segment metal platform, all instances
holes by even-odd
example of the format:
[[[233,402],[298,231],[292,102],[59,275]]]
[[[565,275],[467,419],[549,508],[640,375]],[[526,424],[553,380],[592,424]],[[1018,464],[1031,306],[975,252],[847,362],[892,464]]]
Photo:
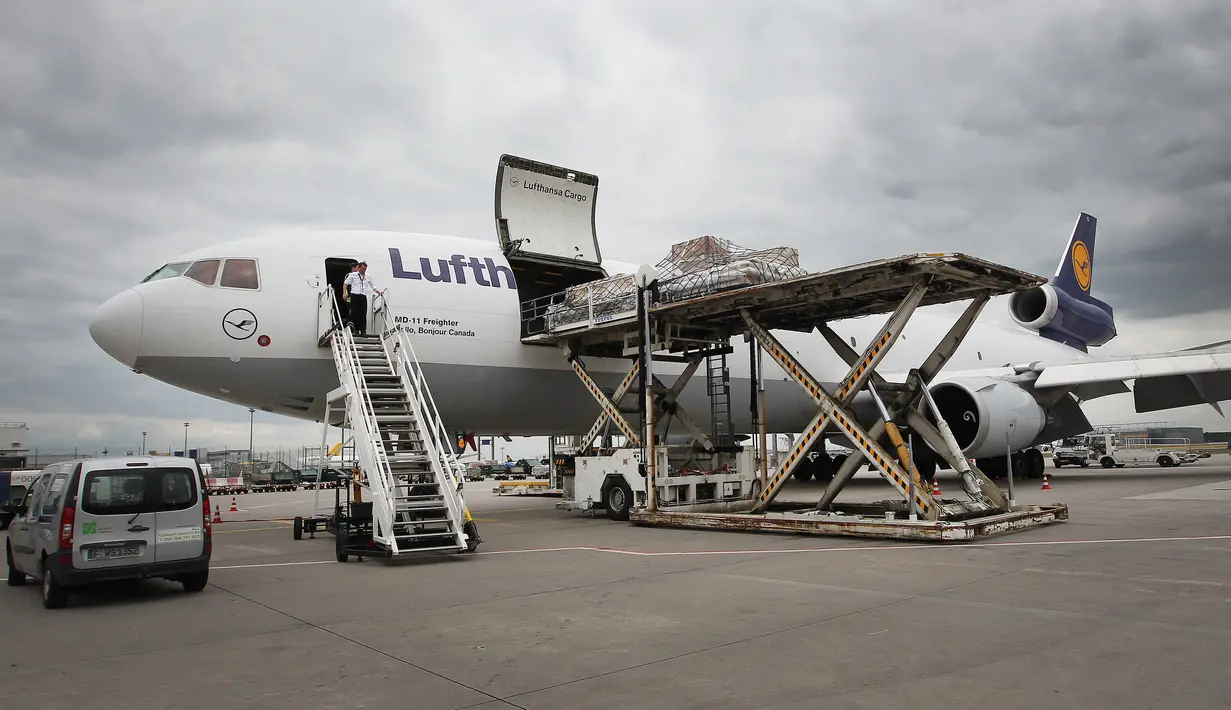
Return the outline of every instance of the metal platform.
[[[763,514],[716,514],[637,509],[630,513],[629,521],[639,525],[690,529],[780,533],[939,542],[954,542],[988,538],[1067,520],[1069,511],[1065,503],[1040,506],[1029,506],[1021,510],[985,516],[966,521],[943,521],[909,520],[812,512],[771,512]]]
[[[927,292],[918,306],[938,305],[975,298],[982,294],[1003,295],[1047,283],[1045,278],[961,253],[919,253],[846,266],[797,278],[742,287],[675,302],[658,299],[649,311],[656,322],[681,326],[710,335],[742,333],[747,329],[740,310],[747,310],[765,329],[811,332],[819,323],[893,312],[922,278],[928,281]],[[604,310],[604,302],[591,299],[579,306],[565,306],[560,293],[523,303],[522,312],[528,334],[522,342],[549,345],[570,342],[586,354],[601,355],[594,349],[621,344],[625,333],[638,328],[636,304],[622,312],[590,315]],[[553,315],[557,321],[572,311],[573,316],[585,311],[585,318],[552,326]]]

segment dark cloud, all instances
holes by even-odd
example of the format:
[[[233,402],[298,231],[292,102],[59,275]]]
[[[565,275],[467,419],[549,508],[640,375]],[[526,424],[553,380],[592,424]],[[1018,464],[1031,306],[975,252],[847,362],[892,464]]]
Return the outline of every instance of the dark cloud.
[[[77,3],[69,14],[39,3],[0,2],[0,279],[10,286],[1,323],[13,337],[0,352],[0,417],[36,419],[38,436],[66,441],[128,437],[135,426],[164,426],[168,438],[191,416],[221,438],[246,432],[247,412],[134,376],[94,347],[85,329],[92,307],[184,249],[276,228],[366,227],[492,237],[491,192],[496,158],[505,151],[595,172],[601,176],[598,228],[607,256],[657,261],[665,243],[710,233],[752,246],[795,244],[811,269],[919,250],[960,249],[1049,276],[1078,211],[1100,217],[1095,287],[1115,307],[1124,335],[1149,325],[1198,343],[1231,330],[1224,271],[1231,258],[1231,77],[1231,6],[1218,2],[925,3],[707,2],[478,2],[447,4],[286,2],[174,4]],[[33,293],[16,286],[31,270],[51,273],[52,289]],[[314,428],[289,423],[269,434],[313,441]]]

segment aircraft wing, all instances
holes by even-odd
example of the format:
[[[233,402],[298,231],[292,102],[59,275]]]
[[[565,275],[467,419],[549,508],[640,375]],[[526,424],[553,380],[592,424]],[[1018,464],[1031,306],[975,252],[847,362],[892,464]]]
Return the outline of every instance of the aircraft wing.
[[[1103,358],[1049,365],[1037,362],[1028,368],[1039,374],[1033,384],[1036,390],[1066,388],[1084,399],[1127,391],[1123,384],[1129,380],[1134,381],[1133,391],[1136,411],[1142,413],[1208,403],[1221,413],[1218,402],[1231,399],[1231,346],[1224,342],[1174,352]]]

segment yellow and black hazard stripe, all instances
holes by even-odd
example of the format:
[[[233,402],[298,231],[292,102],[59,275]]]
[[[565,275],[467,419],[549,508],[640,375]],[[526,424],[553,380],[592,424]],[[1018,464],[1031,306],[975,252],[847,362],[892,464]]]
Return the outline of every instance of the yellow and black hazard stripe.
[[[573,360],[571,364],[573,368],[595,399],[633,445],[639,445],[639,438],[623,417],[597,385],[589,376],[577,361]]]
[[[909,496],[909,485],[905,476],[895,461],[891,458],[855,424],[844,414],[838,405],[828,394],[785,350],[772,335],[753,320],[746,312],[742,312],[743,317],[753,333],[775,360],[805,388],[820,405],[826,417],[814,422],[814,427],[819,431],[825,419],[832,417],[847,434],[869,461],[886,473],[890,480],[904,496]],[[916,502],[920,511],[926,514],[931,509],[933,501],[929,493],[922,492],[917,486]],[[879,339],[877,348],[884,346],[879,343],[888,341],[887,332]],[[869,366],[872,358],[870,354],[864,358]],[[786,467],[775,478],[785,475]]]
[[[588,444],[597,436],[599,431],[611,416],[604,405],[603,411],[589,431],[584,441]],[[635,361],[631,370],[616,391],[618,395],[622,390],[626,392],[632,381],[640,369],[640,361]],[[588,379],[588,373],[586,378],[582,379]]]
[[[779,466],[776,474],[759,496],[761,502],[767,501],[783,480],[792,470],[795,464],[804,456],[811,445],[827,423],[829,419],[829,415],[822,415],[813,421],[812,425],[808,427],[792,448],[785,459]]]
[[[890,333],[885,331],[869,350],[853,372],[846,377],[835,396],[839,400],[845,400],[850,391],[869,369],[881,351],[888,343],[890,339]]]

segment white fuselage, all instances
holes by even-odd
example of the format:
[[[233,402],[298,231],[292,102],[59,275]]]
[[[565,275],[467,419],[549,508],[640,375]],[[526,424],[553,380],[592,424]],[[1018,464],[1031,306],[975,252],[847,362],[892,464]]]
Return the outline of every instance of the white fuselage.
[[[511,283],[509,264],[495,242],[409,233],[375,232],[333,232],[248,239],[215,245],[184,255],[173,263],[215,258],[256,258],[259,268],[259,289],[212,287],[182,276],[143,283],[103,304],[91,325],[92,336],[104,350],[133,369],[177,387],[243,406],[310,420],[321,420],[325,395],[339,384],[329,347],[318,347],[318,296],[326,286],[326,258],[366,259],[374,285],[384,291],[394,314],[407,319],[416,356],[422,362],[443,420],[451,430],[513,435],[583,433],[600,410],[558,349],[521,342],[521,299]],[[1023,330],[978,322],[943,372],[941,378],[978,371],[997,371],[1010,362],[1081,360],[1086,354]],[[918,311],[878,371],[888,377],[918,366],[952,324],[954,316]],[[769,431],[798,432],[816,413],[812,402],[770,359],[765,358]],[[840,381],[848,369],[819,334],[780,332],[776,334],[815,377],[825,383]],[[732,380],[731,406],[737,431],[750,431],[749,346],[738,338],[729,361]],[[834,329],[861,352],[888,316],[835,322]],[[703,379],[698,376],[679,401],[703,427],[710,420]],[[585,364],[601,385],[614,388],[628,370],[628,360],[590,360]],[[682,365],[656,364],[656,372],[669,386]],[[604,261],[607,274],[635,272],[638,265]],[[389,249],[398,249],[403,278],[395,278]],[[235,330],[250,314],[257,323],[248,330]]]

